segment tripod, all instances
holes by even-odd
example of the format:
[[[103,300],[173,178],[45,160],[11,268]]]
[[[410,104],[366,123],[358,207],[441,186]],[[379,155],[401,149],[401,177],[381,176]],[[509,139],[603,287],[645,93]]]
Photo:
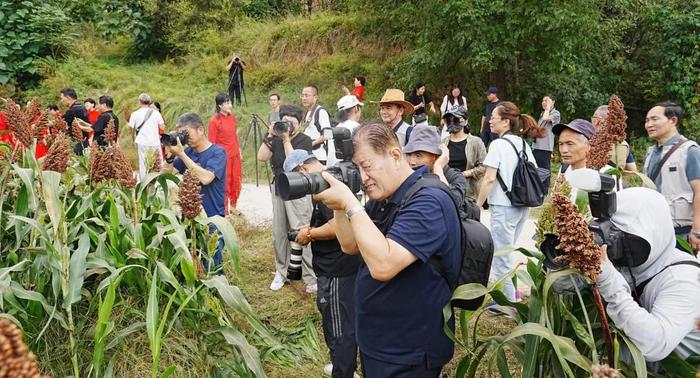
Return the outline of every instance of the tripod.
[[[227,90],[230,94],[234,93],[231,88],[233,84],[235,89],[237,89],[238,98],[239,106],[240,104],[241,96],[246,107],[247,107],[247,99],[245,93],[243,82],[243,75],[241,63],[236,63],[234,69],[233,73],[230,74],[227,85]],[[237,78],[235,86],[234,84],[234,78]]]
[[[256,186],[259,186],[259,163],[257,157],[257,149],[264,139],[262,132],[259,126],[261,126],[267,129],[268,125],[256,114],[252,114],[252,117],[247,129],[242,143],[241,150],[244,150],[252,132],[253,136],[253,144],[252,149],[255,162],[255,170]],[[269,186],[271,184],[270,173],[267,162],[263,164],[266,172],[268,184]],[[257,122],[263,123],[261,125]]]

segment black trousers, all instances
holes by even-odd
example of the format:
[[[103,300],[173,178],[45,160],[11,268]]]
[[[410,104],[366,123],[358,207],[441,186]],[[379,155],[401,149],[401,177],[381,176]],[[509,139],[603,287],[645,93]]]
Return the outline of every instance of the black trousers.
[[[397,365],[373,359],[360,352],[363,374],[364,378],[437,378],[441,376],[442,366],[438,367],[428,367],[424,365],[418,365],[414,366],[408,365]]]
[[[325,342],[330,350],[331,362],[333,366],[332,378],[352,378],[356,369],[357,347],[355,336],[355,284],[356,274],[342,277],[333,277],[317,276],[318,289],[317,294],[317,306],[322,316],[322,323]]]
[[[546,168],[547,170],[551,170],[551,160],[552,152],[538,149],[532,150],[536,163],[539,168]],[[550,179],[548,179],[546,183],[546,187],[549,188],[550,184]]]
[[[241,105],[241,101],[242,101],[241,95],[242,83],[235,82],[231,82],[230,86],[229,87],[229,95],[231,99],[232,103],[236,103],[237,105]]]

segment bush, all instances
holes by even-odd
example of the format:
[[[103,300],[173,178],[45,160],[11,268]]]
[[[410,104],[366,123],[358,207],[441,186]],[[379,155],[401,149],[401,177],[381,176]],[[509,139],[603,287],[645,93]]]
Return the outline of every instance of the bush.
[[[68,53],[70,45],[75,37],[71,25],[72,20],[68,18],[62,9],[52,3],[34,0],[19,1],[0,1],[0,58],[0,85],[15,84],[25,88],[37,82],[40,77],[37,64],[42,57],[49,57],[54,58],[61,57]],[[12,86],[8,86],[8,91],[13,90]]]

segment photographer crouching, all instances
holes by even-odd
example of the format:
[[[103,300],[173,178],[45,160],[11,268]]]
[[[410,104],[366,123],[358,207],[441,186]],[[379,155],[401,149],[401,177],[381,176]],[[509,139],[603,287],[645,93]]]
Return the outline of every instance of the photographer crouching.
[[[313,199],[313,208],[310,225],[293,232],[296,236],[295,241],[303,246],[311,245],[313,270],[317,277],[318,290],[316,303],[322,318],[324,338],[330,351],[331,363],[324,368],[325,373],[335,378],[352,378],[356,369],[357,347],[355,339],[355,306],[354,302],[355,282],[360,260],[358,255],[344,254],[336,238],[333,211],[320,202]],[[304,150],[295,150],[292,154],[288,155],[284,163],[284,172],[298,172],[305,175],[323,172],[327,168],[311,153]]]
[[[675,248],[676,240],[670,211],[664,197],[656,191],[645,188],[629,188],[614,193],[615,178],[590,169],[583,168],[567,173],[567,178],[573,187],[589,192],[589,205],[594,219],[589,225],[594,241],[603,247],[598,284],[601,296],[607,304],[606,311],[617,327],[623,331],[640,350],[652,371],[659,371],[661,367],[653,362],[661,361],[674,352],[682,359],[700,354],[700,330],[695,329],[695,321],[700,315],[700,260]],[[557,269],[562,267],[553,259],[563,253],[555,248],[541,248],[547,257],[546,265]],[[630,356],[625,354],[621,357],[629,361]]]
[[[283,165],[286,157],[296,149],[312,152],[312,143],[311,138],[299,132],[300,124],[303,118],[303,112],[301,108],[293,105],[285,104],[280,107],[279,113],[280,121],[270,125],[267,135],[259,148],[257,155],[258,160],[265,161],[270,161],[275,179],[271,186],[272,208],[273,212],[272,231],[273,245],[275,253],[276,271],[270,289],[274,291],[280,290],[288,280],[298,280],[302,277],[306,285],[306,291],[312,293],[317,291],[316,279],[311,269],[311,252],[309,246],[303,247],[294,241],[288,241],[288,232],[309,224],[312,209],[310,196],[306,196],[290,201],[283,201],[278,194],[278,177],[283,171]]]
[[[225,150],[219,146],[210,142],[206,137],[202,120],[196,113],[188,112],[181,115],[176,121],[177,133],[161,135],[161,143],[167,147],[169,154],[176,156],[172,164],[172,169],[182,174],[189,169],[196,175],[202,185],[200,190],[202,206],[207,216],[211,217],[216,215],[225,216],[225,196],[226,166],[227,158]],[[214,268],[216,269],[222,264],[222,253],[224,245],[223,239],[220,234],[216,251],[213,258]],[[220,233],[214,225],[210,225],[210,233]],[[205,268],[209,267],[208,261],[203,260]],[[183,144],[190,145],[184,149]]]
[[[365,377],[438,377],[443,366],[452,358],[454,346],[443,330],[444,321],[442,310],[452,296],[446,279],[456,282],[461,261],[460,248],[461,237],[459,216],[450,195],[436,187],[423,187],[402,206],[402,198],[419,178],[428,172],[425,166],[412,170],[401,149],[398,138],[391,128],[383,124],[374,123],[361,126],[354,131],[351,142],[354,148],[353,160],[358,166],[363,188],[370,201],[363,207],[351,189],[332,174],[323,171],[322,176],[330,187],[316,195],[315,199],[334,210],[336,236],[344,253],[361,254],[362,260],[356,280],[355,294],[356,312],[356,336]],[[431,258],[437,258],[445,269],[446,277],[442,276],[433,265],[428,263]]]

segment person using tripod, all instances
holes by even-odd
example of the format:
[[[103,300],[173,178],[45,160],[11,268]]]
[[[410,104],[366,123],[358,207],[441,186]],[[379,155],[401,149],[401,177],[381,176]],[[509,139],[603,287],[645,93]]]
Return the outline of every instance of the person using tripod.
[[[208,126],[208,137],[209,141],[222,147],[226,151],[227,159],[225,207],[225,213],[239,213],[236,209],[238,199],[242,190],[241,158],[242,154],[239,144],[237,133],[237,119],[232,113],[232,105],[230,97],[225,93],[220,93],[215,97],[216,113],[209,121]]]
[[[245,62],[240,59],[240,53],[235,52],[232,59],[226,68],[229,73],[228,86],[228,91],[230,98],[240,106],[241,105],[242,93],[244,96],[244,80],[243,71],[245,70],[246,66]]]

